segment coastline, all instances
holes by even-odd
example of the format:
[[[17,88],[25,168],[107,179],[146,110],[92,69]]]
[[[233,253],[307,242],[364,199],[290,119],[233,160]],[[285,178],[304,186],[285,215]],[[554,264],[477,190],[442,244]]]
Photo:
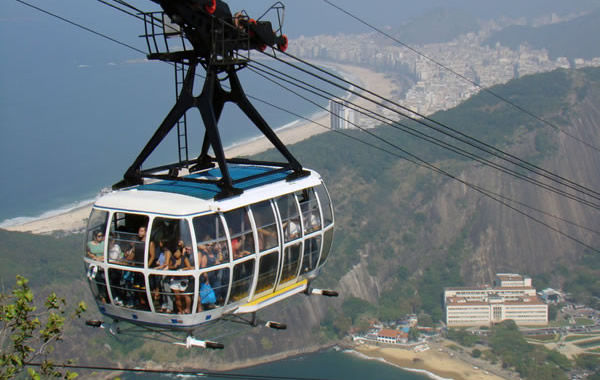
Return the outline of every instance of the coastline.
[[[503,380],[504,378],[475,367],[455,357],[450,357],[448,353],[439,351],[432,349],[426,351],[415,353],[414,351],[401,348],[381,347],[365,344],[354,347],[354,351],[359,355],[374,360],[380,360],[388,364],[393,365],[408,371],[420,373],[436,380],[475,380],[480,379],[499,380]]]
[[[85,204],[78,204],[73,208],[61,213],[49,212],[43,214],[35,220],[5,226],[0,228],[11,231],[26,232],[37,234],[70,233],[79,232],[85,229],[86,224],[93,201]],[[294,144],[309,138],[328,131],[330,125],[329,114],[324,111],[319,111],[313,114],[319,116],[311,121],[300,119],[276,129],[275,132],[284,144],[289,145]],[[361,67],[328,62],[313,62],[319,65],[333,67],[337,70],[346,78],[350,78],[354,81],[358,81],[371,91],[386,97],[390,97],[395,88],[385,77],[385,74]],[[270,142],[262,135],[226,148],[226,154],[230,157],[248,156],[264,152],[272,147]],[[349,97],[359,106],[374,110],[375,106],[363,98],[357,99],[356,94]],[[13,218],[18,221],[21,218]]]

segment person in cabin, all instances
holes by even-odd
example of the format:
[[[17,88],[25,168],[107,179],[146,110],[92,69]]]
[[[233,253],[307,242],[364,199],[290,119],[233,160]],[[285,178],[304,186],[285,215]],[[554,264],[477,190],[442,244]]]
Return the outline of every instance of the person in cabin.
[[[134,265],[143,267],[145,251],[146,237],[146,233],[147,231],[146,226],[141,226],[138,228],[138,232],[136,240],[133,244],[135,254]]]
[[[172,276],[170,280],[170,288],[175,294],[175,308],[178,314],[189,314],[191,311],[191,294],[187,291],[190,280],[188,276]],[[194,269],[190,262],[183,254],[182,250],[178,248],[173,253],[169,266],[169,270],[174,271],[190,270]]]
[[[156,287],[156,293],[160,293],[154,299],[160,302],[160,306],[159,313],[173,313],[173,298],[174,296],[170,288],[170,277],[166,275],[157,275],[151,277],[155,277],[160,280]],[[158,245],[158,253],[156,261],[155,259],[156,266],[152,269],[161,270],[169,270],[169,265],[172,255],[171,251],[168,247],[168,238],[160,238]]]
[[[98,229],[98,230],[94,231],[93,235],[93,239],[87,243],[87,253],[86,253],[88,257],[97,261],[104,261],[104,248],[105,244],[104,235],[102,231]]]
[[[119,244],[117,243],[115,234],[111,232],[111,234],[108,241],[108,250],[109,262],[115,264],[119,264],[123,262],[124,254]]]

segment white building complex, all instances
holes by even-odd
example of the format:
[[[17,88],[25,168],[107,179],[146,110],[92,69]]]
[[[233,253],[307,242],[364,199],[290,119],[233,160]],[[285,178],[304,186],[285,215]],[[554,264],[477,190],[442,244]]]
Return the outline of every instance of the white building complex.
[[[488,325],[510,319],[514,320],[518,325],[548,325],[548,306],[538,298],[530,277],[513,274],[500,273],[496,275],[496,279],[493,286],[475,287],[453,287],[444,289],[444,295],[447,326],[477,326]]]
[[[340,102],[331,100],[329,101],[330,121],[330,125],[331,129],[347,129],[354,128],[356,121],[354,109],[348,108],[346,102]]]

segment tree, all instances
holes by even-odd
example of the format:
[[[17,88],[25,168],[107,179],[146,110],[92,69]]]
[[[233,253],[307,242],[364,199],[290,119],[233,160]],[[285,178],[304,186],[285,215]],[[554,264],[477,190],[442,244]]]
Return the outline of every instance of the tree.
[[[432,327],[434,326],[434,322],[431,316],[427,314],[422,314],[418,316],[418,325],[424,327]]]
[[[42,359],[38,372],[30,366],[26,369],[30,379],[39,379],[43,376],[70,379],[78,377],[77,373],[59,370],[54,362],[48,357],[54,350],[54,344],[61,339],[67,319],[65,315],[66,301],[52,292],[46,299],[43,312],[36,313],[37,308],[34,304],[34,295],[28,285],[28,280],[21,276],[17,276],[16,284],[11,294],[0,293],[0,378],[5,379],[16,378],[30,364]],[[79,318],[86,309],[85,302],[80,302],[68,319]]]
[[[480,349],[474,348],[476,349],[473,349],[471,354],[473,358],[478,358],[480,357],[482,353]]]
[[[411,341],[417,341],[420,335],[418,328],[412,327],[409,329],[408,336],[408,340]]]
[[[557,305],[551,304],[548,308],[548,317],[550,321],[555,321],[558,315],[558,310],[559,310]]]
[[[335,318],[333,322],[333,326],[339,338],[343,336],[349,331],[352,326],[352,319],[343,315],[340,315]]]

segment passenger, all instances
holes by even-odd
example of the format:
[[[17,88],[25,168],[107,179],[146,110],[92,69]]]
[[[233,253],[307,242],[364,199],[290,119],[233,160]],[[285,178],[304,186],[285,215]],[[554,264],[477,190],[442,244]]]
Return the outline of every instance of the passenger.
[[[131,308],[135,307],[134,284],[134,272],[128,271],[123,271],[120,281],[120,293],[117,297],[122,299],[121,303],[124,301],[126,307]],[[135,251],[134,247],[131,247],[125,251],[123,259],[123,265],[133,266],[135,259]],[[117,300],[114,301],[117,303]]]
[[[115,235],[114,233],[110,235],[108,249],[108,253],[110,262],[116,264],[122,264],[123,262],[124,255],[119,244],[117,244]]]
[[[192,267],[196,266],[195,265],[195,261],[193,255],[192,248],[190,245],[186,245],[183,240],[179,240],[178,243],[177,249],[181,250],[183,253],[184,257],[186,257],[189,261]]]
[[[229,230],[231,238],[232,252],[233,260],[237,260],[238,259],[246,256],[251,253],[249,251],[244,249],[244,248],[246,241],[245,236],[243,236],[233,237],[231,227]]]
[[[189,314],[191,311],[191,298],[190,294],[186,292],[190,281],[188,277],[177,276],[173,276],[170,281],[170,288],[175,294],[175,304],[178,314]],[[178,271],[194,269],[187,258],[185,257],[180,249],[176,249],[171,258],[169,266],[169,270],[174,270]]]
[[[144,260],[145,251],[146,231],[146,226],[140,226],[138,230],[137,240],[134,242],[135,256],[134,265],[139,266],[143,266]]]
[[[201,243],[197,245],[198,257],[199,269],[205,268],[208,266],[207,263],[207,256],[210,249],[209,246],[210,245],[202,244]]]
[[[87,253],[86,253],[88,257],[97,261],[104,261],[104,233],[100,230],[96,230],[93,234],[93,239],[87,243]]]
[[[122,301],[124,293],[120,285],[123,271],[115,269],[109,269],[109,277],[111,286],[111,290],[113,301],[116,306],[123,306],[123,301]],[[108,249],[109,261],[111,264],[124,265],[125,260],[124,258],[124,254],[119,244],[117,244],[115,233],[111,233],[108,243]]]
[[[143,267],[144,263],[145,250],[146,236],[146,226],[139,226],[137,238],[133,245],[134,249],[134,258],[133,265]],[[133,286],[136,290],[138,301],[139,306],[142,308],[149,308],[145,291],[146,287],[143,273],[137,272],[133,272],[134,278],[133,282]]]
[[[87,250],[86,255],[91,259],[102,262],[104,261],[104,250],[105,242],[103,233],[99,229],[93,232],[93,239],[87,243]],[[108,295],[108,290],[106,284],[106,280],[103,268],[93,265],[89,268],[95,267],[88,276],[91,281],[95,282],[98,290],[98,294],[97,298],[103,303],[107,303]]]
[[[231,238],[232,252],[233,260],[236,260],[242,257],[241,254],[241,238],[237,237],[233,238],[234,237]]]
[[[222,263],[229,262],[230,260],[229,251],[228,246],[226,241],[216,242],[216,250],[218,254],[219,261]]]
[[[265,228],[258,228],[259,246],[259,250],[262,251],[269,248],[273,248],[277,243],[277,232],[274,227],[269,229]]]
[[[208,283],[213,290],[215,294],[217,300],[223,297],[222,292],[222,284],[221,279],[222,273],[218,270],[214,270],[207,273],[207,279]],[[207,267],[215,266],[221,264],[220,258],[222,259],[223,256],[221,250],[220,245],[212,244],[208,251],[207,258]],[[203,305],[208,304],[205,301]]]
[[[154,299],[161,302],[159,312],[164,313],[173,313],[173,297],[171,289],[170,290],[169,276],[165,275],[157,275],[150,277],[159,279],[159,283],[155,284],[157,289],[154,295]],[[154,269],[159,270],[168,270],[172,255],[167,245],[168,240],[164,238],[159,241],[159,246],[158,257]],[[159,289],[163,290],[161,295]],[[158,293],[158,297],[156,297],[156,293]]]
[[[307,224],[306,229],[307,230],[306,234],[319,230],[321,227],[319,211],[318,207],[315,204],[310,212],[309,216],[305,222]]]
[[[290,220],[287,221],[283,223],[283,228],[286,239],[284,240],[289,241],[290,241],[295,239],[299,237],[300,231],[300,227],[297,223],[290,219]]]

